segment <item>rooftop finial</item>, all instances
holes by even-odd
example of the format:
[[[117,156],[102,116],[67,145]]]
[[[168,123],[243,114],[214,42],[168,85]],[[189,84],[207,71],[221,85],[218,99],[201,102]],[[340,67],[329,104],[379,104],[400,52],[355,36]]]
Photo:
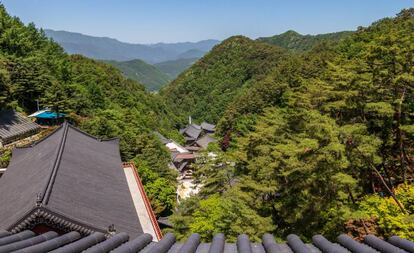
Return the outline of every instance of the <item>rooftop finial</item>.
[[[107,231],[110,235],[114,235],[116,232],[115,226],[116,225],[112,224],[108,227],[108,231]]]
[[[42,193],[37,193],[36,200],[36,207],[38,207],[42,206]]]

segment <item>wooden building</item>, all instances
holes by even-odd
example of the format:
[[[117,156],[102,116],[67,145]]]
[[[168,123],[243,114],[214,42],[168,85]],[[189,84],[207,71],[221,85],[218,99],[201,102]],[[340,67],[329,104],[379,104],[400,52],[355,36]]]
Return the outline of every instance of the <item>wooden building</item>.
[[[40,131],[40,126],[30,120],[19,113],[11,109],[0,110],[0,147],[19,140],[28,137],[37,133]]]
[[[102,233],[108,236],[117,232],[124,232],[135,238],[145,233],[151,234],[155,241],[161,238],[161,233],[138,176],[132,165],[122,164],[119,149],[119,139],[101,140],[83,132],[65,122],[50,135],[29,147],[14,149],[9,167],[0,180],[0,227],[12,233],[17,233],[29,229],[38,235],[50,231],[62,234],[75,231],[82,236],[90,235],[96,232]]]

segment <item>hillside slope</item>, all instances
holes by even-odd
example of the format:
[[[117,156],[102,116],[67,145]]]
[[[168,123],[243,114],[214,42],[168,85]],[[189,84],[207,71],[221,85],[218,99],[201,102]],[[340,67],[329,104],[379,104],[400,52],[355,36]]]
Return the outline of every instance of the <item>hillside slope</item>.
[[[141,84],[123,77],[120,71],[110,65],[77,55],[69,55],[57,44],[51,41],[31,23],[27,27],[17,18],[9,16],[4,7],[0,5],[0,56],[0,108],[11,108],[28,114],[33,112],[37,109],[36,102],[39,101],[41,107],[49,107],[58,112],[65,112],[71,122],[89,133],[102,138],[120,137],[120,150],[123,161],[129,161],[133,159],[140,164],[142,169],[151,168],[152,179],[146,180],[145,185],[151,188],[150,198],[155,209],[167,216],[174,206],[167,204],[175,202],[175,180],[176,176],[168,167],[170,156],[166,149],[152,133],[156,130],[169,137],[179,136],[178,131],[174,130],[175,117],[161,99],[145,90]]]
[[[180,59],[171,61],[161,62],[153,65],[155,66],[161,71],[166,74],[172,79],[174,79],[178,77],[178,75],[187,69],[199,59],[197,58],[190,58],[186,59]]]
[[[202,119],[219,119],[216,135],[220,137],[222,150],[216,149],[216,156],[209,160],[206,156],[196,166],[196,177],[202,187],[199,195],[182,202],[171,220],[179,237],[198,232],[202,238],[211,239],[215,232],[226,231],[226,239],[236,241],[239,233],[247,233],[252,240],[258,240],[265,233],[270,233],[279,239],[294,232],[310,242],[315,231],[333,239],[341,232],[361,239],[369,232],[381,237],[396,235],[413,240],[414,166],[414,8],[402,11],[393,18],[384,18],[336,43],[321,43],[303,52],[282,53],[282,57],[272,57],[273,49],[260,50],[263,54],[253,54],[261,71],[243,64],[248,57],[233,48],[242,48],[244,52],[256,52],[263,44],[240,38],[233,38],[223,42],[166,88],[167,94],[181,99],[171,101]],[[246,83],[234,81],[234,76],[248,78]],[[228,54],[216,50],[223,46]],[[221,117],[216,108],[226,111]],[[252,78],[261,72],[260,78]],[[192,86],[203,91],[198,93]],[[205,224],[216,224],[212,228]],[[225,100],[222,94],[230,99]]]
[[[257,40],[298,52],[302,52],[310,49],[319,44],[323,42],[337,42],[347,37],[354,32],[348,31],[338,32],[332,33],[313,35],[302,35],[292,30],[290,30],[284,33],[270,37],[262,37],[257,39]]]
[[[141,60],[135,59],[137,60],[126,61],[122,62],[114,61],[105,61],[109,64],[119,69],[123,73],[125,77],[135,80],[141,83],[150,91],[156,91],[168,83],[172,79],[168,75],[161,71],[156,67],[152,65],[148,64]]]
[[[219,120],[229,103],[244,89],[249,87],[252,83],[265,77],[268,72],[286,55],[285,51],[264,43],[259,42],[240,36],[236,36],[228,39],[213,48],[208,54],[198,61],[182,74],[168,86],[161,90],[161,94],[174,111],[184,119],[188,116],[192,116],[199,121],[205,120],[214,123]]]

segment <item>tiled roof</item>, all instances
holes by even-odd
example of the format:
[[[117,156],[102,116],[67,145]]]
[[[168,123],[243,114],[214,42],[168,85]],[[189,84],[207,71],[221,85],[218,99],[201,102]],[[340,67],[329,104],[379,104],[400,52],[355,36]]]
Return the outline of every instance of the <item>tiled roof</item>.
[[[215,142],[216,142],[216,139],[211,136],[207,134],[208,135],[205,135],[196,141],[196,144],[201,147],[205,149],[207,148],[210,143]]]
[[[106,232],[113,223],[117,232],[126,232],[135,237],[144,233],[137,213],[123,167],[119,151],[119,140],[115,139],[104,141],[95,138],[65,123],[52,134],[30,147],[14,149],[8,169],[0,179],[0,204],[0,227],[14,232],[18,232],[35,227],[41,221],[52,227],[56,226],[63,231],[77,231],[84,235],[94,232]]]
[[[32,122],[32,121],[18,113],[13,110],[0,110],[0,140],[5,143],[13,141],[20,136],[25,136],[31,133],[37,132],[40,128],[40,126]]]
[[[171,142],[171,140],[170,140],[164,136],[160,133],[156,131],[154,133],[155,136],[159,138],[159,139],[163,144],[167,144]]]
[[[186,135],[194,139],[198,139],[198,138],[200,135],[202,131],[200,126],[193,124],[188,126],[187,126],[184,132]]]
[[[414,243],[396,236],[391,237],[386,241],[371,235],[366,236],[363,243],[358,242],[346,235],[340,235],[335,242],[331,242],[320,235],[315,235],[312,240],[312,243],[306,244],[296,235],[288,235],[286,243],[277,243],[271,234],[265,234],[262,239],[261,243],[252,243],[246,235],[240,235],[235,243],[226,243],[225,238],[223,234],[218,234],[213,238],[212,242],[206,243],[201,243],[199,234],[193,234],[184,242],[177,242],[173,234],[166,234],[160,242],[152,242],[152,236],[148,234],[141,235],[136,238],[129,238],[128,234],[124,233],[116,234],[108,238],[102,233],[97,232],[82,238],[78,232],[70,232],[59,236],[56,232],[50,232],[40,235],[36,235],[32,232],[28,230],[15,234],[0,230],[0,253],[12,252],[27,253],[40,253],[44,252],[63,253],[104,253],[108,252],[115,253],[224,253],[335,253],[401,253],[414,252]]]
[[[214,132],[215,130],[215,125],[207,123],[208,122],[202,122],[201,127],[202,129],[210,132]]]
[[[186,160],[187,159],[195,159],[195,155],[192,153],[180,153],[179,155],[178,153],[176,157],[175,155],[175,160],[180,159]]]

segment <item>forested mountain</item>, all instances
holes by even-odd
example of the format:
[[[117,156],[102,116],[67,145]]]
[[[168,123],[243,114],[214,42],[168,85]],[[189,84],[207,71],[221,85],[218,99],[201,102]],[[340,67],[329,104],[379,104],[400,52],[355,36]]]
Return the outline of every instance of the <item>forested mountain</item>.
[[[179,59],[184,58],[194,58],[195,56],[200,57],[211,49],[216,44],[220,42],[216,40],[206,40],[197,42],[169,43],[159,43],[150,45],[125,43],[112,38],[88,36],[83,34],[64,31],[57,31],[46,29],[45,31],[46,35],[58,43],[70,54],[81,54],[90,58],[104,60],[127,61],[136,59],[140,59],[150,64]]]
[[[104,138],[120,136],[122,159],[135,161],[154,209],[159,217],[173,213],[170,219],[174,226],[171,230],[181,239],[196,231],[204,240],[219,232],[225,233],[228,241],[235,241],[239,233],[248,234],[251,240],[258,240],[266,231],[281,239],[294,232],[309,241],[312,234],[321,233],[331,239],[343,232],[359,238],[368,233],[387,237],[395,235],[414,240],[414,51],[414,9],[404,10],[394,18],[385,18],[340,39],[341,35],[334,35],[304,43],[281,42],[280,46],[239,36],[231,37],[218,45],[157,94],[151,94],[138,82],[125,78],[120,71],[106,63],[67,53],[32,24],[25,26],[19,19],[10,17],[0,6],[0,108],[10,107],[28,113],[35,111],[37,101],[60,112],[66,112],[73,123],[90,133]],[[219,144],[210,146],[206,152],[197,154],[197,160],[192,166],[196,183],[201,186],[200,193],[182,201],[176,209],[175,183],[177,175],[167,167],[171,156],[152,132],[156,131],[178,141],[183,138],[177,130],[190,115],[195,121],[217,123],[216,132]],[[299,37],[293,34],[284,37]]]
[[[175,105],[176,113],[185,116],[192,115],[195,120],[216,122],[222,151],[215,149],[217,157],[209,159],[208,155],[199,159],[195,167],[198,182],[203,186],[200,194],[182,202],[172,218],[175,233],[181,237],[197,231],[208,240],[217,232],[224,232],[229,240],[235,240],[238,234],[245,233],[257,241],[263,233],[269,232],[281,238],[292,232],[298,233],[307,241],[313,233],[321,233],[332,239],[343,231],[360,238],[368,232],[387,237],[395,234],[412,240],[414,233],[414,157],[414,8],[400,12],[395,18],[385,18],[357,31],[336,43],[318,43],[313,47],[307,46],[293,51],[239,37],[230,38],[217,46],[163,90],[162,94],[169,103]]]
[[[120,70],[126,77],[139,82],[143,84],[149,91],[156,91],[168,83],[172,78],[153,65],[148,64],[141,60],[133,60],[129,61],[125,61],[121,62],[115,61],[104,61]]]
[[[125,77],[135,80],[141,83],[150,91],[158,91],[167,84],[174,79],[178,77],[178,75],[188,68],[199,59],[197,58],[191,58],[187,59],[183,58],[185,59],[181,59],[157,63],[153,65],[151,65],[141,60],[136,59],[136,60],[117,62],[119,61],[104,61],[107,63],[117,68],[123,73]]]
[[[170,61],[163,62],[155,64],[154,64],[159,70],[168,75],[171,79],[175,79],[181,73],[188,68],[199,59],[197,58],[189,58],[187,59],[181,59]]]
[[[48,106],[59,112],[67,113],[71,122],[89,133],[103,138],[120,137],[121,154],[124,161],[134,160],[139,164],[149,194],[155,209],[159,213],[169,213],[172,209],[175,199],[175,175],[168,167],[170,156],[158,139],[151,134],[155,129],[167,136],[179,136],[174,127],[175,117],[160,98],[147,92],[141,84],[123,77],[119,71],[110,65],[77,55],[69,55],[57,44],[49,40],[44,33],[36,29],[32,23],[26,26],[17,18],[10,17],[2,5],[0,7],[0,108],[10,107],[29,114],[36,110],[36,100],[39,100],[42,107]]]
[[[302,35],[292,30],[290,30],[284,33],[270,37],[262,37],[257,39],[257,40],[288,49],[294,51],[302,52],[308,50],[309,50],[318,44],[325,42],[335,43],[347,37],[354,32],[348,31],[338,32],[332,33],[313,35]]]
[[[183,116],[183,119],[190,115],[201,121],[216,122],[218,121],[227,107],[234,99],[237,95],[254,83],[265,78],[269,71],[289,56],[284,50],[275,47],[264,43],[258,42],[242,36],[236,36],[228,39],[216,46],[204,57],[198,61],[189,69],[182,74],[175,80],[161,91],[162,96],[174,110],[175,114]]]

